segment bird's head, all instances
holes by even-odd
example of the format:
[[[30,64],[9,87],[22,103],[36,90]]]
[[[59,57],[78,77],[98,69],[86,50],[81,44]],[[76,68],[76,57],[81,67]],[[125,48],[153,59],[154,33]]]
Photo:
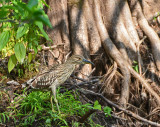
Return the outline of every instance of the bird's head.
[[[89,61],[82,56],[80,55],[74,55],[72,56],[66,61],[72,64],[90,64],[94,65],[94,63],[93,63],[90,61]]]

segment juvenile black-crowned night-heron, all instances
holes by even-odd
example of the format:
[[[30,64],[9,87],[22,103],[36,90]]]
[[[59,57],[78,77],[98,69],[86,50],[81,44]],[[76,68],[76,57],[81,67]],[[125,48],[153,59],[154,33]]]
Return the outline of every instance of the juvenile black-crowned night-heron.
[[[56,104],[58,111],[60,112],[57,99],[56,98],[56,88],[65,82],[70,76],[74,70],[76,66],[76,65],[81,64],[93,64],[93,63],[85,59],[83,56],[79,55],[74,55],[72,56],[63,64],[58,65],[54,66],[46,72],[43,73],[37,76],[31,84],[31,87],[35,88],[39,88],[43,89],[47,88],[51,88],[54,98],[54,100]],[[52,99],[51,97],[52,110],[53,110],[53,106]]]

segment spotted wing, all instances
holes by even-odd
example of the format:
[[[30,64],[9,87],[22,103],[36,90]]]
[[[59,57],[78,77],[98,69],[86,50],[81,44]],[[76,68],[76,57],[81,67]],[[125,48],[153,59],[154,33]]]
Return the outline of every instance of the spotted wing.
[[[31,87],[36,88],[47,88],[52,85],[54,85],[58,86],[64,83],[67,79],[72,73],[75,68],[76,67],[72,65],[68,65],[62,64],[60,65],[52,68],[47,72],[45,72],[41,74],[36,78],[35,79],[32,83]],[[57,80],[57,82],[54,81]]]
[[[54,66],[50,68],[47,69],[49,70],[45,70],[37,76],[31,84],[31,87],[34,88],[48,88],[51,84],[52,86],[52,83],[56,80],[57,76],[57,69],[55,69],[59,67],[58,66],[59,65]]]

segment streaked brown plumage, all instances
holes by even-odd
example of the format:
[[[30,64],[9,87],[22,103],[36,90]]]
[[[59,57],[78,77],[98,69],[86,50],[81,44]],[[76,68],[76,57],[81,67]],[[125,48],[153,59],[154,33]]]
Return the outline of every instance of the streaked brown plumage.
[[[56,102],[56,106],[57,106],[59,112],[58,102],[56,98],[56,88],[65,82],[70,76],[74,70],[76,66],[76,65],[81,64],[93,64],[93,63],[87,60],[82,56],[78,55],[74,55],[68,59],[64,64],[57,65],[53,67],[49,70],[48,71],[43,73],[36,77],[34,81],[31,83],[31,87],[36,88],[42,88],[40,89],[47,88],[51,88],[52,91],[54,96],[54,101]],[[52,107],[53,109],[53,104]],[[51,102],[52,104],[52,101]]]

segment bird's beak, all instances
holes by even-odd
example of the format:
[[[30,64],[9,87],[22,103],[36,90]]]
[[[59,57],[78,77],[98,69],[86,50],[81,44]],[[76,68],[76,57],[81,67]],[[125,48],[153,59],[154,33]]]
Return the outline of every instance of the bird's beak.
[[[94,65],[94,63],[85,59],[83,59],[83,62],[86,64],[90,64]]]

